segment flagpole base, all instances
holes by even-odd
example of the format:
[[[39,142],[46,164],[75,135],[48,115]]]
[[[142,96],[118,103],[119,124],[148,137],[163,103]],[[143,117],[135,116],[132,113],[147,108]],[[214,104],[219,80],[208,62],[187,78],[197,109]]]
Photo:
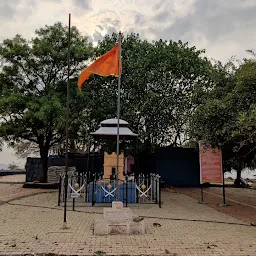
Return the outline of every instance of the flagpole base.
[[[224,204],[219,204],[220,207],[225,207],[232,206],[230,204],[226,203]]]
[[[209,204],[206,202],[202,201],[198,201],[199,204]]]
[[[67,224],[67,222],[63,222],[62,230],[63,229],[68,229]]]

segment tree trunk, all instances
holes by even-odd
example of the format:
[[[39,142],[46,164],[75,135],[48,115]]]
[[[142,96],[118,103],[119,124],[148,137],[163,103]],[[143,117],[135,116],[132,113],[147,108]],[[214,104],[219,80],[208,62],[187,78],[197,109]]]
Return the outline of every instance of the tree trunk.
[[[48,155],[49,149],[45,147],[41,146],[43,147],[40,147],[41,166],[41,169],[40,182],[45,183],[47,182],[48,163]]]
[[[241,173],[244,168],[244,161],[242,160],[240,160],[240,164],[238,165],[240,165],[238,170],[237,171],[237,176],[235,181],[234,182],[235,185],[238,186],[241,184]]]
[[[235,185],[238,186],[240,185],[241,179],[241,173],[242,169],[239,168],[237,171],[237,176],[234,182]]]

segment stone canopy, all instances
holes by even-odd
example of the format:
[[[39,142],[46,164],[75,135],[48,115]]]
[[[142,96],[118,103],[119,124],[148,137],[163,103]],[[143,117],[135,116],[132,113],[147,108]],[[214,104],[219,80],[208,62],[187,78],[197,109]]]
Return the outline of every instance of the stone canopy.
[[[91,133],[90,134],[97,139],[112,140],[116,140],[117,134],[117,129],[118,119],[116,118],[111,118],[113,119],[108,119],[103,121],[100,123],[101,127],[96,131]],[[126,141],[131,140],[133,140],[137,138],[138,134],[133,133],[129,128],[128,126],[129,124],[125,120],[119,119],[119,132],[120,140]]]

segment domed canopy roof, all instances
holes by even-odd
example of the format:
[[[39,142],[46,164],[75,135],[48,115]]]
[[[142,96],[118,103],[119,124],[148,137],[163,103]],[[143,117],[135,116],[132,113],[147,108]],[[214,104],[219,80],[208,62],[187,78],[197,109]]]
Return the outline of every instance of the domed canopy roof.
[[[116,118],[111,118],[113,119],[108,119],[101,122],[101,126],[97,131],[90,133],[93,137],[100,139],[113,140],[115,140],[117,136],[117,129],[118,119]],[[139,135],[134,133],[129,129],[128,125],[130,125],[125,120],[119,119],[119,134],[120,140],[133,140]]]
[[[101,122],[100,124],[102,125],[106,125],[106,126],[108,125],[115,124],[117,127],[118,119],[116,118],[110,118],[112,119],[107,119]],[[121,119],[119,119],[119,123],[120,125],[124,125],[128,126],[128,122],[125,121]]]

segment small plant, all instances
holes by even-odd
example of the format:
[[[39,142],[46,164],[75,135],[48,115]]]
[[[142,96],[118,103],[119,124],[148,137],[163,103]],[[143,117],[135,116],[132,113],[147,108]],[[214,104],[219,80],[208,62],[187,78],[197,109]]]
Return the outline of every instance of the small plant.
[[[105,256],[106,254],[106,252],[102,251],[97,251],[93,254],[96,256]]]
[[[9,164],[8,168],[10,171],[14,171],[14,170],[18,169],[18,165],[13,162],[10,164]]]

